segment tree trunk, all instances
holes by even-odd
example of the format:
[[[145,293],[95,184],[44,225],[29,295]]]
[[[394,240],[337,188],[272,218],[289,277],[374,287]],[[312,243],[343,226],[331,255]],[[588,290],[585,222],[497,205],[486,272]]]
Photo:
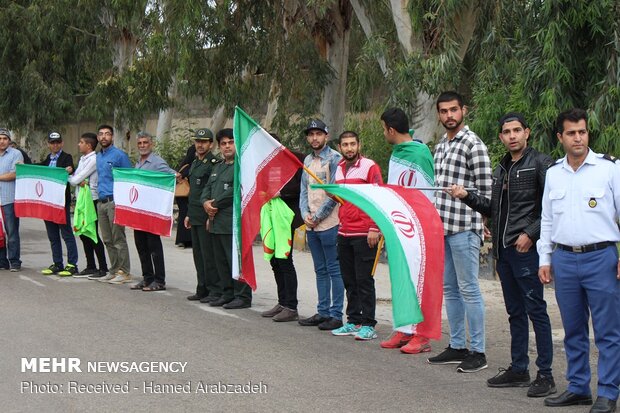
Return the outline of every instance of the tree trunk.
[[[271,82],[269,97],[269,101],[266,114],[263,120],[262,125],[263,128],[268,131],[271,129],[272,125],[274,119],[277,114],[279,99],[281,92],[280,85],[274,77]]]
[[[164,110],[160,110],[159,113],[156,133],[156,137],[157,141],[162,141],[170,136],[172,124],[174,113],[174,106]],[[174,104],[177,96],[177,79],[175,75],[168,90],[168,96]]]
[[[356,16],[364,32],[367,39],[370,39],[373,35],[373,22],[366,9],[362,3],[358,0],[350,0],[352,6]],[[387,77],[389,73],[388,71],[386,57],[382,54],[377,54],[376,58],[380,68],[384,76]]]
[[[323,120],[331,131],[332,138],[342,132],[344,123],[346,89],[349,54],[350,24],[353,11],[349,0],[340,0],[335,6],[330,9],[326,16],[327,21],[332,23],[331,30],[327,33],[323,30],[317,31],[314,36],[321,55],[329,64],[333,71],[333,77],[323,88],[320,110]]]
[[[220,105],[214,112],[212,116],[210,128],[214,134],[214,135],[221,129],[225,126],[227,119],[225,112],[225,108],[224,105]]]

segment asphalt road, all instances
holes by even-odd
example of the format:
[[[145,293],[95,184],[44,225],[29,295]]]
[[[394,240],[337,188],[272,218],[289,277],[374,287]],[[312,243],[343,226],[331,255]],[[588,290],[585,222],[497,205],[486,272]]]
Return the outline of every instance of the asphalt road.
[[[193,290],[195,274],[190,250],[175,249],[171,239],[164,239],[168,276],[168,291],[152,293],[131,291],[128,285],[116,286],[83,279],[45,277],[38,272],[50,263],[49,246],[42,221],[25,219],[21,227],[23,269],[20,273],[0,272],[0,412],[117,412],[224,411],[269,412],[326,411],[504,412],[559,411],[543,407],[541,399],[526,398],[526,389],[488,389],[484,381],[509,362],[508,327],[498,282],[483,281],[487,310],[487,353],[489,369],[473,374],[456,373],[455,365],[430,366],[425,359],[447,347],[447,322],[442,342],[433,343],[433,352],[422,355],[405,355],[396,350],[380,350],[379,340],[358,343],[351,337],[334,337],[313,327],[302,327],[294,323],[276,323],[260,317],[259,313],[275,304],[275,288],[269,268],[256,250],[259,288],[255,295],[253,309],[223,310],[187,301],[185,297]],[[311,261],[308,254],[295,252],[300,281],[300,314],[312,315],[316,299]],[[565,361],[561,343],[561,328],[552,292],[547,290],[555,337],[555,373],[559,392],[565,389]],[[23,360],[53,370],[42,358],[73,359],[82,372],[32,372],[33,364],[24,367]],[[381,300],[378,309],[380,339],[390,333],[390,304]],[[378,298],[389,298],[387,268],[380,266],[377,277]],[[132,231],[128,231],[133,273],[138,272],[139,264],[133,243]],[[110,372],[109,362],[125,362],[126,371]],[[580,407],[560,410],[570,412],[588,411]],[[532,373],[535,377],[534,352],[532,348]],[[173,371],[156,371],[167,366]]]

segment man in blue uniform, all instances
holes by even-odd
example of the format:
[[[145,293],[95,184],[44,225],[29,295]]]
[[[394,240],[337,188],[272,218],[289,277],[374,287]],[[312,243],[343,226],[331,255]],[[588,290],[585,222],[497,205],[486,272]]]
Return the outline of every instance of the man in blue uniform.
[[[539,279],[546,284],[555,279],[556,296],[565,332],[564,344],[566,353],[568,389],[559,396],[545,398],[545,406],[591,405],[589,351],[589,314],[591,313],[596,346],[599,350],[597,399],[590,413],[614,412],[619,392],[620,376],[620,266],[616,244],[620,239],[618,220],[620,209],[620,166],[613,157],[594,153],[588,146],[587,113],[580,109],[573,109],[559,114],[556,125],[558,138],[567,155],[558,161],[548,170],[543,198],[540,238],[537,245],[540,258]]]

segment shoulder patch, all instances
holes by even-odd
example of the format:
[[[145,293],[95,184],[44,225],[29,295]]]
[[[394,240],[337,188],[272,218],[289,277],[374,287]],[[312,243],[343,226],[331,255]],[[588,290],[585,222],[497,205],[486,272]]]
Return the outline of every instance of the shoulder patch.
[[[608,154],[604,154],[602,157],[607,160],[615,163],[616,162],[618,158],[617,158],[612,155]]]

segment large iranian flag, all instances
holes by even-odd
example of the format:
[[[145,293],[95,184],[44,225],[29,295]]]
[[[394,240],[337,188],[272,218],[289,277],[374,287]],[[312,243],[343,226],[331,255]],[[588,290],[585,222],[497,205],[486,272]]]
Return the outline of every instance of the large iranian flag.
[[[260,229],[260,208],[278,193],[295,174],[299,168],[303,166],[295,156],[276,140],[241,109],[237,106],[235,110],[233,130],[235,139],[236,155],[235,164],[233,216],[233,278],[246,282],[255,291],[256,282],[252,246],[254,240]]]
[[[394,327],[417,324],[417,333],[428,338],[441,339],[441,314],[443,290],[444,243],[442,222],[434,206],[421,191],[392,185],[356,184],[358,185],[315,185],[354,204],[371,217],[383,234],[388,258],[392,295]]]
[[[434,164],[433,157],[427,145],[417,141],[409,141],[394,145],[389,163],[388,178],[388,183],[410,188],[434,187]],[[434,190],[427,190],[422,192],[434,203]]]
[[[159,172],[128,168],[113,168],[114,183],[113,190],[115,205],[115,216],[114,223],[158,235],[170,236],[173,223],[173,207],[175,183],[175,175]]]
[[[16,180],[14,208],[16,217],[28,217],[37,218],[53,222],[59,224],[66,224],[65,196],[68,174],[65,168],[25,164],[16,164]]]

